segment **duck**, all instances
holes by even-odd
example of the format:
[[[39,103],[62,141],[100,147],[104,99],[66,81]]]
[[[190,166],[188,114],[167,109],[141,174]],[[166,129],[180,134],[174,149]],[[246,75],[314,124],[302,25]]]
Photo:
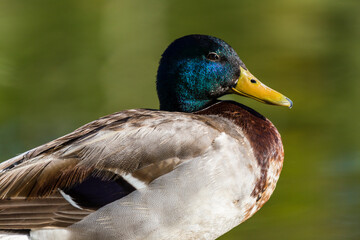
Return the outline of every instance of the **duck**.
[[[274,190],[283,166],[284,152],[281,137],[275,126],[266,118],[254,110],[235,101],[219,100],[222,95],[233,94],[248,97],[263,103],[291,108],[293,104],[289,98],[265,85],[252,75],[233,48],[223,40],[212,36],[195,34],[178,38],[170,44],[161,57],[156,79],[156,87],[160,104],[160,109],[132,109],[114,113],[91,122],[64,136],[14,157],[0,164],[0,224],[1,236],[7,239],[47,239],[60,240],[133,239],[160,240],[215,239],[248,219],[267,202]]]

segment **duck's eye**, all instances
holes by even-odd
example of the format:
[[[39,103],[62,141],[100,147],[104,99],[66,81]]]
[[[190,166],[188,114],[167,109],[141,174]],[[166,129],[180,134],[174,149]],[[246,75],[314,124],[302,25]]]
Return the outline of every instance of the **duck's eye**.
[[[212,61],[219,61],[220,60],[220,56],[216,53],[215,52],[211,52],[205,57],[208,59]]]
[[[252,83],[256,83],[258,82],[254,79],[251,79],[250,82]]]

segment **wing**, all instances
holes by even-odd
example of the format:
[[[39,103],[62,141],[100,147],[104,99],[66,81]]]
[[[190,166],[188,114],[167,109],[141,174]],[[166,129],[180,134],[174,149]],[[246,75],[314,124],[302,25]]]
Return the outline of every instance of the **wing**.
[[[144,187],[158,177],[171,171],[182,162],[190,160],[202,154],[212,143],[215,138],[223,131],[224,122],[209,117],[183,113],[173,113],[151,110],[130,110],[107,116],[86,125],[63,137],[29,151],[5,162],[0,165],[0,229],[29,229],[47,226],[63,227],[75,223],[93,211],[138,189]]]

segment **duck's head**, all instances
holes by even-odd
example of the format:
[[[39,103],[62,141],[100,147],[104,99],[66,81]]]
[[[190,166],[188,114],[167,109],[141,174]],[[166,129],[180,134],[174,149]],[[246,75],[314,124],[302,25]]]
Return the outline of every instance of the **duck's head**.
[[[160,110],[190,112],[200,110],[216,102],[218,98],[226,94],[233,93],[252,98],[261,102],[275,105],[292,107],[292,103],[290,99],[264,85],[250,73],[233,48],[223,41],[215,37],[204,35],[188,35],[174,41],[164,52],[161,59],[157,77],[157,90],[160,102]]]

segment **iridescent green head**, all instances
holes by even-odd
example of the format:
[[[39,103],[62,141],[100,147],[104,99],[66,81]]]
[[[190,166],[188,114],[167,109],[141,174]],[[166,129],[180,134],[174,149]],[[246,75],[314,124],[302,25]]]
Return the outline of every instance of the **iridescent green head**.
[[[284,96],[272,90],[276,96],[270,96],[263,99],[258,92],[252,93],[258,88],[267,87],[250,74],[245,66],[231,46],[219,39],[211,36],[203,35],[188,35],[174,41],[165,51],[162,56],[157,76],[157,89],[161,110],[171,111],[192,112],[202,109],[212,104],[220,97],[229,93],[235,93],[256,99],[263,102],[279,105],[290,106],[290,103],[286,100]],[[248,92],[250,87],[250,95]],[[270,99],[275,97],[277,99]]]

